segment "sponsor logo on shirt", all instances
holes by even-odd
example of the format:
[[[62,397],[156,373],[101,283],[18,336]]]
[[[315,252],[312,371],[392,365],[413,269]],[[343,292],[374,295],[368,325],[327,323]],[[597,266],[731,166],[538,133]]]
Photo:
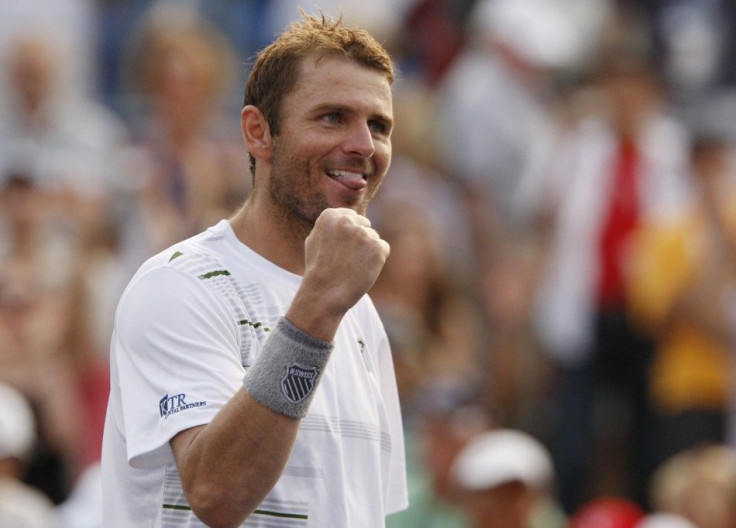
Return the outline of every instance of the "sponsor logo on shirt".
[[[200,401],[189,403],[185,400],[187,394],[183,393],[169,396],[167,393],[159,402],[159,410],[161,418],[167,418],[171,415],[186,410],[197,407],[205,406],[207,402],[205,401]]]

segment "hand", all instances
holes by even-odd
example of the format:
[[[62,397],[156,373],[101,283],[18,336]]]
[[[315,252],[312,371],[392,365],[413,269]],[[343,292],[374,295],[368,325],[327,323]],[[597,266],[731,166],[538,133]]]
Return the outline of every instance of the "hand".
[[[343,313],[352,307],[373,285],[384,265],[390,250],[388,243],[381,239],[367,218],[350,209],[342,208],[334,208],[323,211],[305,242],[305,268],[304,281],[307,286],[315,288],[326,302],[334,303],[334,310]]]
[[[305,243],[305,271],[302,284],[286,316],[295,325],[315,337],[330,341],[342,317],[372,286],[380,273],[390,252],[390,247],[371,226],[369,219],[348,208],[330,208],[321,213]]]

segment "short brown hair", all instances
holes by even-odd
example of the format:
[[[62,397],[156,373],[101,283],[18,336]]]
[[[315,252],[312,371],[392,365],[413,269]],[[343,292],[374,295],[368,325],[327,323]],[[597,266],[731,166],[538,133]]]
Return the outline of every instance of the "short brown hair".
[[[309,15],[301,11],[302,20],[294,23],[271,44],[262,50],[257,56],[246,85],[243,106],[252,105],[256,107],[264,114],[273,135],[278,135],[280,124],[280,110],[284,97],[293,90],[298,78],[299,67],[303,59],[308,56],[341,56],[380,73],[392,84],[394,79],[394,68],[389,55],[382,45],[369,33],[362,29],[343,25],[342,18],[335,20],[328,17],[322,12],[319,16]],[[251,169],[254,170],[254,161],[251,156]]]

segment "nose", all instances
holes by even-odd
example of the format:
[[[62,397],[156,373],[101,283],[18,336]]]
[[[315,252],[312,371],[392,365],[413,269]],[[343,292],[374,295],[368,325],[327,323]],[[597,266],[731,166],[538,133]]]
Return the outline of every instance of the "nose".
[[[350,129],[349,133],[344,142],[343,147],[347,153],[367,158],[371,157],[375,151],[374,139],[369,126],[368,122],[357,122]]]

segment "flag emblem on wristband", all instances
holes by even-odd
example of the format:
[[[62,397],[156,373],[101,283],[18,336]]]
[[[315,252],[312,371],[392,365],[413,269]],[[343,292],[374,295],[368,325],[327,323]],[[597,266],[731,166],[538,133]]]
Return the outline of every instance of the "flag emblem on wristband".
[[[294,403],[298,403],[305,399],[310,394],[314,387],[319,371],[316,367],[306,367],[293,362],[286,370],[286,374],[282,380],[281,386],[284,396],[290,401]]]

